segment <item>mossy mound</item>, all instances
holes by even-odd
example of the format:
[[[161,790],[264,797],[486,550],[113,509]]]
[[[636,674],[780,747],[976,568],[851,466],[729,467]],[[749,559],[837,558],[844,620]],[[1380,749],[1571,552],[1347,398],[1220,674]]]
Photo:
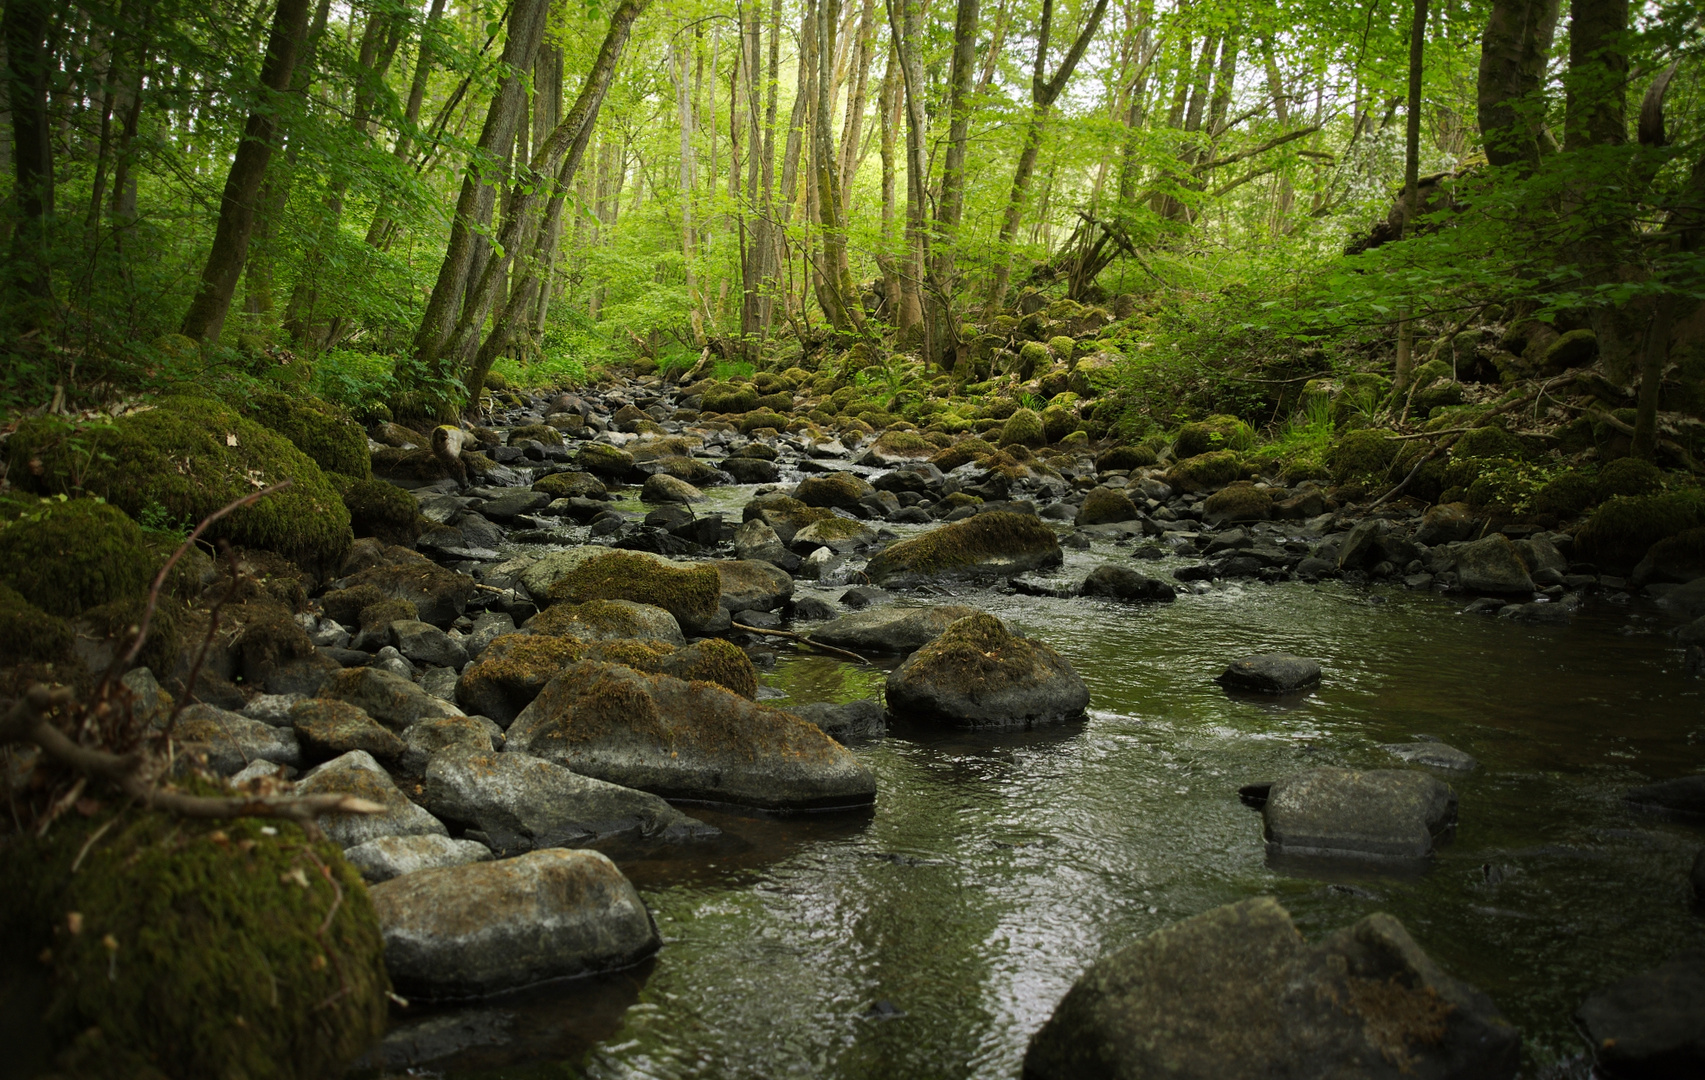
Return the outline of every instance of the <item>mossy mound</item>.
[[[808,507],[852,509],[859,506],[861,499],[874,494],[874,488],[861,477],[849,473],[837,472],[803,478],[796,488],[794,498]]]
[[[890,545],[870,561],[866,571],[874,583],[904,579],[991,573],[1014,573],[1060,563],[1062,556],[1059,543],[1052,529],[1035,516],[1000,511],[979,514]]]
[[[1536,491],[1532,500],[1532,508],[1536,513],[1554,515],[1561,518],[1568,518],[1580,514],[1599,501],[1596,492],[1596,483],[1593,478],[1578,470],[1568,470],[1549,480]]]
[[[1076,518],[1077,525],[1093,525],[1136,520],[1139,516],[1138,508],[1124,492],[1104,487],[1096,487],[1087,493]]]
[[[1705,491],[1691,489],[1662,495],[1616,497],[1601,505],[1576,535],[1575,552],[1578,557],[1612,570],[1628,570],[1637,564],[1657,542],[1705,524]]]
[[[1266,520],[1272,516],[1273,500],[1269,490],[1254,487],[1250,482],[1236,482],[1208,497],[1203,504],[1203,511],[1207,518],[1230,522]]]
[[[518,445],[523,441],[535,441],[547,446],[563,446],[564,442],[561,432],[551,425],[540,423],[513,428],[508,433],[508,445]]]
[[[1327,461],[1333,481],[1340,483],[1362,482],[1385,476],[1399,449],[1399,444],[1388,438],[1386,431],[1375,429],[1361,429],[1348,432],[1339,438],[1328,453]]]
[[[1659,541],[1653,545],[1648,554],[1653,569],[1661,578],[1677,582],[1688,582],[1705,575],[1705,527],[1695,527]]]
[[[752,386],[719,386],[705,392],[701,402],[701,411],[705,413],[745,413],[757,408],[758,392]]]
[[[1237,453],[1231,450],[1220,450],[1192,457],[1176,462],[1166,475],[1166,483],[1176,490],[1185,492],[1205,490],[1220,487],[1244,476],[1244,467]]]
[[[1650,462],[1635,458],[1629,457],[1615,460],[1602,467],[1597,476],[1594,493],[1599,502],[1618,496],[1639,496],[1656,494],[1662,491],[1664,484],[1662,471]]]
[[[793,395],[789,392],[775,392],[762,394],[757,398],[756,407],[761,410],[765,410],[775,413],[793,409]]]
[[[553,583],[547,591],[547,602],[581,604],[595,600],[626,600],[660,607],[673,614],[684,628],[697,628],[710,622],[718,612],[721,592],[720,578],[715,569],[709,565],[676,566],[639,554],[614,551],[582,562]]]
[[[41,954],[47,964],[47,993],[38,1000],[14,1002],[32,1009],[65,1074],[81,1077],[238,1077],[255,1080],[335,1076],[383,1035],[389,1019],[382,936],[364,884],[333,843],[309,841],[296,824],[250,818],[209,822],[127,809],[62,817],[45,838],[14,838],[7,849],[8,887],[0,897],[0,923],[21,955]]]
[[[12,477],[30,477],[30,483],[43,493],[82,491],[101,496],[135,518],[147,513],[162,513],[170,520],[199,521],[235,500],[288,478],[293,486],[232,513],[210,528],[208,539],[226,538],[236,545],[275,551],[309,565],[336,566],[352,541],[348,510],[317,464],[280,435],[242,417],[227,405],[207,398],[168,397],[152,408],[101,425],[77,426],[52,417],[33,418],[22,423],[6,447]]]
[[[574,637],[522,633],[502,635],[494,639],[474,662],[463,669],[456,686],[457,703],[463,708],[506,725],[565,667],[583,658],[588,644]]]
[[[240,414],[285,438],[324,470],[360,479],[371,477],[372,471],[366,433],[344,409],[311,394],[266,390],[247,395],[235,405]]]
[[[608,496],[608,489],[602,481],[589,473],[570,471],[548,475],[534,482],[530,490],[545,493],[555,498],[576,498],[603,499]]]
[[[0,581],[8,584],[32,604],[50,614],[69,618],[93,607],[146,592],[160,563],[148,548],[142,530],[118,508],[94,499],[46,500],[36,510],[0,527]]]
[[[1179,458],[1188,458],[1220,450],[1247,450],[1254,445],[1255,438],[1253,430],[1246,422],[1234,416],[1216,413],[1202,421],[1182,425],[1174,442],[1174,453]]]
[[[1098,471],[1123,471],[1152,466],[1156,463],[1156,455],[1150,448],[1139,446],[1117,446],[1103,452],[1095,458],[1095,464]]]
[[[914,432],[896,430],[884,432],[871,447],[871,454],[896,459],[924,460],[936,454],[938,447],[928,438]]]
[[[389,544],[412,547],[426,524],[414,495],[384,480],[362,479],[354,482],[343,494],[343,501],[350,515],[352,530],[356,537],[374,536]]]
[[[656,668],[644,669],[648,673],[664,674],[690,682],[705,682],[717,684],[749,700],[755,699],[757,691],[757,678],[755,669],[746,653],[731,642],[718,638],[706,638],[662,657]]]
[[[1450,451],[1452,458],[1471,458],[1495,460],[1515,460],[1522,457],[1522,448],[1513,436],[1500,427],[1490,425],[1474,428],[1461,434],[1452,445]]]
[[[673,644],[684,644],[678,625],[664,610],[617,600],[595,600],[582,604],[557,604],[547,608],[527,622],[527,628],[536,634],[576,638],[586,641],[632,639],[667,640]]]
[[[0,665],[8,666],[20,660],[49,662],[56,662],[69,658],[74,638],[73,630],[67,621],[42,610],[9,586],[0,583],[0,658]]]
[[[1048,438],[1045,424],[1041,416],[1032,409],[1023,408],[1014,412],[1002,426],[999,441],[1000,446],[1020,445],[1034,448],[1046,445]]]
[[[761,428],[769,428],[779,432],[785,431],[790,423],[788,418],[774,411],[760,410],[746,413],[739,422],[738,426],[741,433],[748,434]]]
[[[933,455],[928,461],[945,473],[961,465],[992,453],[997,449],[994,445],[980,438],[973,437],[961,440]]]

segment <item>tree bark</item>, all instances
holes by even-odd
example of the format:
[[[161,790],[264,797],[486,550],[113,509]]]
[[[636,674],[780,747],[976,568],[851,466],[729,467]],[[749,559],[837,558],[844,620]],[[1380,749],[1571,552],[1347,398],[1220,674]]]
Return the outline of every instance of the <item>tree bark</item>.
[[[848,264],[837,158],[831,124],[832,111],[831,90],[839,9],[838,0],[817,0],[818,55],[813,155],[816,181],[817,206],[822,226],[822,262],[819,268],[818,300],[836,330],[849,331],[862,328],[863,315]]]
[[[46,0],[9,0],[0,28],[5,40],[7,96],[11,114],[15,213],[9,286],[21,297],[44,302],[52,295],[50,266],[46,248],[54,203],[54,168],[48,102],[49,81],[54,67],[48,38],[50,23]],[[21,318],[25,325],[38,326],[45,313],[38,310]]]
[[[978,0],[958,0],[955,21],[955,43],[950,74],[949,129],[932,244],[934,257],[929,279],[930,294],[925,305],[926,337],[926,362],[948,370],[947,352],[958,340],[957,326],[953,325],[953,297],[957,287],[955,259],[958,229],[963,212],[965,162],[968,140],[971,83],[978,21]]]
[[[1417,210],[1419,151],[1425,33],[1429,0],[1414,0],[1410,42],[1405,148],[1405,180],[1403,192],[1404,209],[1399,224],[1398,239],[1410,228]],[[1412,364],[1413,329],[1410,320],[1405,317],[1399,323],[1394,389],[1401,392],[1408,387]]]
[[[1625,122],[1628,57],[1620,51],[1619,37],[1628,29],[1629,0],[1571,0],[1570,63],[1566,80],[1565,151],[1604,145],[1622,145],[1628,140]]]
[[[272,94],[281,94],[288,89],[308,23],[310,0],[278,0],[261,71],[261,103],[250,115],[227,177],[212,248],[201,278],[201,284],[182,325],[182,334],[196,340],[218,340],[245,262],[254,222],[257,197],[272,153],[274,136],[278,123]]]
[[[851,207],[851,190],[859,159],[859,149],[862,139],[862,128],[867,99],[870,68],[874,50],[874,0],[864,0],[858,30],[857,47],[858,55],[856,72],[849,95],[840,150],[840,187],[842,198],[840,209],[842,220],[848,219]]]
[[[889,22],[899,56],[906,120],[907,213],[906,228],[906,252],[900,277],[902,288],[896,320],[902,342],[914,341],[924,332],[923,281],[929,253],[929,235],[926,223],[926,189],[928,178],[925,151],[927,128],[921,47],[924,0],[888,0]],[[896,21],[894,3],[902,4],[902,16]]]
[[[441,354],[450,343],[475,256],[477,232],[489,225],[496,198],[498,177],[487,175],[491,165],[507,156],[525,97],[525,72],[531,69],[542,37],[550,0],[516,0],[510,11],[509,33],[501,61],[504,73],[491,100],[479,142],[463,179],[446,251],[415,341],[415,357],[431,369],[438,369]]]
[[[1560,0],[1494,0],[1482,38],[1477,90],[1477,118],[1489,164],[1507,166],[1519,163],[1536,168],[1550,138],[1544,127],[1545,102],[1541,93],[1560,8]]]

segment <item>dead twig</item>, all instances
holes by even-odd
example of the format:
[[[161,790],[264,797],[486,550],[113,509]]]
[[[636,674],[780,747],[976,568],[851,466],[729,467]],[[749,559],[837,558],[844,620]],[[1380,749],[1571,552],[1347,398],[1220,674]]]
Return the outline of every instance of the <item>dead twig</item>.
[[[779,630],[767,630],[732,622],[733,628],[753,633],[791,638],[818,650],[844,657],[868,666],[871,661],[858,654],[814,641],[807,636],[794,632]]]

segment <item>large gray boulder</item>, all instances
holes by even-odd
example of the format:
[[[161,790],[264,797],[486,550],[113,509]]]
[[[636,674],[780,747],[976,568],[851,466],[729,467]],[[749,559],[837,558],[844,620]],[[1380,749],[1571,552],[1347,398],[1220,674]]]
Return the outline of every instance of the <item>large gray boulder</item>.
[[[1173,601],[1177,591],[1172,585],[1118,564],[1104,564],[1090,572],[1080,588],[1081,595],[1102,597],[1124,601]]]
[[[1435,840],[1455,823],[1456,797],[1450,787],[1431,775],[1411,770],[1352,770],[1323,767],[1289,777],[1271,785],[1263,811],[1268,849],[1272,854],[1399,859],[1423,858],[1432,852]]]
[[[1267,1080],[1271,1078],[1351,1077],[1420,1080],[1500,1080],[1517,1075],[1521,1038],[1485,994],[1441,971],[1394,917],[1379,912],[1308,945],[1276,899],[1265,897],[1221,907],[1171,925],[1094,964],[1080,977],[1030,1044],[1023,1067],[1024,1080],[1149,1080]]]
[[[504,739],[503,731],[495,722],[485,716],[461,716],[423,720],[409,727],[403,736],[405,747],[400,762],[401,772],[415,776],[422,775],[432,758],[442,753],[491,753],[502,748]]]
[[[1089,689],[1064,658],[1048,646],[1017,636],[993,615],[977,613],[954,622],[934,641],[917,650],[890,675],[886,683],[886,701],[896,716],[968,727],[1029,727],[1080,718],[1089,703]]]
[[[373,886],[369,891],[384,938],[386,966],[397,989],[412,998],[443,999],[479,996],[559,977],[583,975],[626,967],[654,953],[661,943],[651,917],[631,884],[607,857],[594,851],[549,849],[497,861],[421,870]]]
[[[288,728],[281,728],[203,703],[187,706],[179,715],[172,733],[188,752],[205,755],[209,770],[221,776],[234,776],[254,761],[261,760],[294,767],[302,765],[302,752],[296,733]]]
[[[710,564],[716,569],[721,583],[720,605],[731,613],[751,610],[774,611],[783,606],[793,593],[793,578],[786,572],[767,560],[743,559],[719,560]]]
[[[1536,589],[1519,551],[1509,539],[1499,533],[1456,547],[1453,554],[1460,587],[1467,592],[1500,595],[1531,595]]]
[[[1253,693],[1276,694],[1292,693],[1318,685],[1321,678],[1321,669],[1318,662],[1288,654],[1258,654],[1232,662],[1215,681],[1227,689]]]
[[[380,837],[346,849],[344,854],[370,885],[421,870],[463,865],[492,859],[492,853],[485,845],[473,840],[455,839],[435,834],[402,835]]]
[[[620,836],[679,841],[716,835],[719,831],[684,814],[657,796],[576,774],[556,764],[526,754],[509,752],[480,754],[439,754],[426,767],[423,804],[442,819],[479,828],[501,855],[549,847],[570,847]]]
[[[946,524],[914,537],[894,543],[876,555],[865,569],[871,583],[881,586],[911,586],[946,578],[978,578],[1007,577],[1062,563],[1063,553],[1054,530],[1033,515],[991,510],[958,522]]]
[[[734,539],[735,552],[740,560],[760,560],[772,563],[786,563],[790,554],[786,546],[768,522],[758,518],[743,523],[736,532]]]
[[[932,607],[904,607],[888,605],[852,613],[832,620],[812,629],[808,635],[812,641],[839,648],[868,653],[909,653],[934,640],[955,621],[978,613],[978,609],[962,605],[944,605]]]
[[[518,716],[507,732],[507,749],[542,757],[576,773],[663,796],[780,809],[843,807],[869,804],[875,797],[875,778],[855,757],[816,727],[785,712],[750,701],[715,684],[639,674],[626,667],[585,660],[564,668]]]
[[[300,744],[312,760],[325,760],[353,750],[362,750],[381,758],[394,759],[403,753],[406,745],[399,736],[376,722],[358,707],[342,701],[315,698],[297,702],[290,709],[290,722]]]
[[[1653,970],[1637,974],[1595,992],[1577,1009],[1576,1022],[1588,1035],[1598,1066],[1595,1076],[1691,1079],[1705,1075],[1705,952],[1696,951],[1677,956]]]
[[[369,716],[394,731],[402,731],[419,720],[463,715],[463,711],[456,705],[436,696],[404,677],[375,667],[347,668],[334,676],[321,687],[318,697],[346,702],[361,709]]]
[[[354,750],[312,770],[296,786],[296,793],[304,795],[341,793],[353,795],[380,805],[385,809],[379,814],[329,814],[320,816],[318,823],[329,839],[346,849],[386,836],[406,836],[428,834],[447,836],[449,832],[437,818],[408,799],[374,758],[364,751]]]

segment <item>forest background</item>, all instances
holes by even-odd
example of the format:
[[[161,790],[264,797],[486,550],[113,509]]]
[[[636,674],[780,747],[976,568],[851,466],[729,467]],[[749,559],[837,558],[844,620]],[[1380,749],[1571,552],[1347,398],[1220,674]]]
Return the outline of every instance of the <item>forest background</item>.
[[[1105,306],[1116,322],[1101,334],[1117,365],[1112,407],[1092,410],[1094,433],[1169,425],[1202,412],[1238,412],[1258,425],[1285,421],[1271,386],[1368,370],[1407,379],[1411,367],[1469,324],[1530,322],[1593,330],[1602,369],[1631,386],[1647,371],[1639,412],[1650,457],[1660,382],[1677,384],[1666,406],[1705,413],[1700,225],[1705,209],[1701,10],[1692,0],[1631,5],[1624,0],[1174,1],[1158,0],[604,0],[219,0],[7,0],[0,126],[0,246],[9,252],[0,313],[0,409],[65,408],[183,384],[298,384],[370,418],[394,412],[452,418],[489,386],[570,384],[611,363],[677,374],[710,357],[724,376],[789,365],[822,346],[897,380],[892,357],[917,358],[906,378],[953,370],[966,383],[983,326],[1027,294]]]

